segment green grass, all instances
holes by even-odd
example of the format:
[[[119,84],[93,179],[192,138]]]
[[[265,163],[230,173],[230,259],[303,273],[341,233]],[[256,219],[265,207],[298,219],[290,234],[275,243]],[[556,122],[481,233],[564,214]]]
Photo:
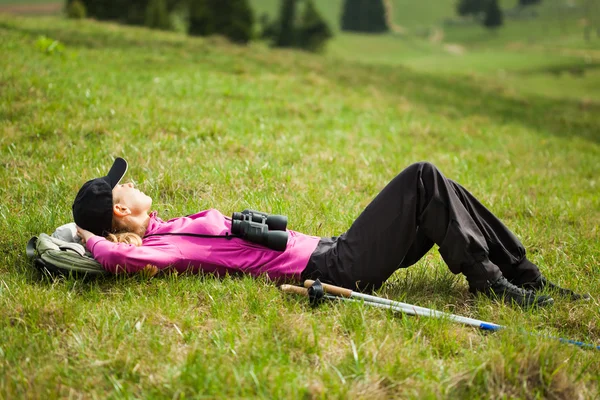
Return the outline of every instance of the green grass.
[[[0,112],[0,285],[0,398],[233,398],[592,398],[598,395],[600,354],[514,330],[489,335],[444,321],[405,317],[358,305],[330,304],[312,310],[304,300],[281,294],[273,284],[263,279],[186,276],[130,277],[93,282],[40,280],[25,260],[24,247],[29,237],[71,221],[70,204],[83,181],[104,172],[115,155],[130,161],[129,177],[154,198],[154,207],[164,219],[214,207],[226,214],[250,207],[288,215],[291,229],[322,236],[342,233],[383,185],[411,162],[427,159],[471,190],[516,233],[529,250],[529,255],[554,282],[593,294],[593,301],[577,305],[558,300],[552,309],[525,312],[469,295],[464,277],[452,275],[434,250],[415,266],[395,274],[379,295],[540,333],[600,344],[598,301],[600,201],[598,194],[600,163],[600,101],[587,98],[586,88],[525,72],[546,66],[545,60],[514,60],[520,81],[501,81],[480,55],[481,70],[468,77],[447,71],[429,72],[402,66],[267,49],[260,44],[239,48],[216,38],[194,39],[175,34],[87,21],[0,16]],[[585,77],[587,83],[599,82],[594,71]]]

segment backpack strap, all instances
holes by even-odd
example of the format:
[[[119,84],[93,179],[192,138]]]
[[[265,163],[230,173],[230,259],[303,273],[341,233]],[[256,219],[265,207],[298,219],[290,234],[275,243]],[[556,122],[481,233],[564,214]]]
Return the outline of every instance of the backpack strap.
[[[33,236],[28,242],[26,246],[26,253],[27,257],[31,260],[33,265],[40,271],[43,273],[57,272],[57,270],[51,265],[45,262],[41,257],[37,250],[38,238],[37,236]]]
[[[59,249],[65,251],[70,251],[75,253],[82,257],[85,256],[85,249],[81,244],[75,243],[64,243],[60,245],[59,244]]]
[[[33,236],[28,242],[26,248],[26,254],[28,258],[32,259],[36,257],[36,244],[38,239],[37,236]]]

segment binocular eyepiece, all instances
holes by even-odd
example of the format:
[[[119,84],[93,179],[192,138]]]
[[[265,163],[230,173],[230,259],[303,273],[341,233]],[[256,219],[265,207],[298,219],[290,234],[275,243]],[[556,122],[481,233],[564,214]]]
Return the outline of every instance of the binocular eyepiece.
[[[231,230],[233,235],[237,235],[249,241],[263,245],[273,250],[282,251],[287,247],[288,235],[286,231],[287,221],[287,217],[282,215],[272,215],[252,210],[247,209],[241,212],[234,212],[232,216],[232,221]]]

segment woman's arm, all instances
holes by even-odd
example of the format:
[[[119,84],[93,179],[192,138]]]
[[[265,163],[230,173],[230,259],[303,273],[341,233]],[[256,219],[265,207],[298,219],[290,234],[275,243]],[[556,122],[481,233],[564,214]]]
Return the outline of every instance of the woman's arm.
[[[76,224],[77,234],[81,239],[83,244],[85,244],[90,237],[95,236],[92,232],[79,227]]]
[[[108,271],[112,273],[125,272],[133,273],[143,270],[150,265],[156,266],[160,270],[168,267],[181,260],[181,253],[176,247],[171,245],[157,246],[138,246],[122,243],[113,243],[102,237],[94,235],[92,235],[86,239],[86,245],[88,249],[99,263]]]

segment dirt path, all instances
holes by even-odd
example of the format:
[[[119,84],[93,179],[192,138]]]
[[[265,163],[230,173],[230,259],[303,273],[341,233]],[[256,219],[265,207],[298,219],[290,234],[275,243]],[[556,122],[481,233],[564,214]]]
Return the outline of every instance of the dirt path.
[[[25,15],[55,14],[56,14],[62,11],[64,6],[64,2],[55,2],[57,3],[35,4],[16,4],[0,5],[0,13],[20,14]]]

